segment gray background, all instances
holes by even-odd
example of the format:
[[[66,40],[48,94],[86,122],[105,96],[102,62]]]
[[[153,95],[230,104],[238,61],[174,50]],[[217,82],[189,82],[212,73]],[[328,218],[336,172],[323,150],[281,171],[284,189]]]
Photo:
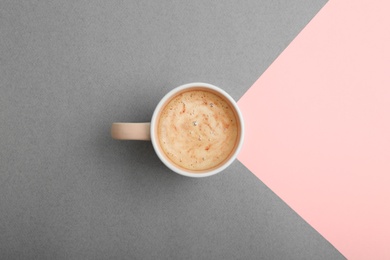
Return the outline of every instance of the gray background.
[[[158,159],[149,142],[119,142],[111,139],[109,133],[111,123],[115,121],[149,121],[155,106],[166,92],[183,83],[202,81],[220,86],[238,100],[326,2],[326,0],[200,1],[46,1],[0,0],[0,238],[1,259],[257,259],[345,259],[342,255],[293,211],[238,161],[221,174],[205,179],[191,179],[171,173]]]

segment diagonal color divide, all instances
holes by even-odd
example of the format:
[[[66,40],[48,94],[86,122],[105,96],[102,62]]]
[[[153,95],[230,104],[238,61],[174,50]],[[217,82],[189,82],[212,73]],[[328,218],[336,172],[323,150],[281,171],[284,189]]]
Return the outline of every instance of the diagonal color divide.
[[[389,243],[390,239],[390,14],[390,2],[386,0],[371,1],[367,0],[331,0],[316,16],[239,101],[246,123],[246,141],[238,159],[246,166],[343,254],[349,259],[390,259]]]

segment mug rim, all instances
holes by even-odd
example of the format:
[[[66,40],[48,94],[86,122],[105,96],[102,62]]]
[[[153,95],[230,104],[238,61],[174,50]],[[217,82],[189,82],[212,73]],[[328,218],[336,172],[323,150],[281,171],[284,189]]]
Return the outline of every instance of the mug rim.
[[[243,117],[239,108],[236,102],[227,92],[220,88],[211,84],[207,83],[197,82],[192,83],[188,83],[177,87],[168,92],[159,102],[155,109],[151,120],[150,135],[152,144],[155,151],[160,160],[170,169],[175,172],[181,175],[189,177],[198,178],[211,176],[221,172],[231,165],[237,157],[242,147],[244,139],[244,124]],[[231,157],[224,163],[218,167],[210,170],[203,173],[195,173],[187,171],[175,166],[172,162],[168,161],[162,153],[157,143],[158,139],[155,129],[157,125],[157,121],[159,113],[167,101],[173,96],[177,93],[186,89],[192,88],[193,87],[204,87],[212,90],[217,92],[222,95],[229,101],[235,110],[236,114],[237,114],[241,130],[237,147]]]

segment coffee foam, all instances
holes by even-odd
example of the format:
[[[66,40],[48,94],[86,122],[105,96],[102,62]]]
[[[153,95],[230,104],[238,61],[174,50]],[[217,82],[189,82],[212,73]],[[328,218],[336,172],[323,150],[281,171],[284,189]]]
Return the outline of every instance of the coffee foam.
[[[194,171],[203,171],[214,168],[227,160],[230,156],[236,147],[239,133],[239,127],[236,114],[230,104],[224,98],[219,95],[209,91],[200,90],[190,90],[180,93],[171,99],[163,108],[160,114],[157,129],[157,133],[160,145],[166,157],[179,167]]]

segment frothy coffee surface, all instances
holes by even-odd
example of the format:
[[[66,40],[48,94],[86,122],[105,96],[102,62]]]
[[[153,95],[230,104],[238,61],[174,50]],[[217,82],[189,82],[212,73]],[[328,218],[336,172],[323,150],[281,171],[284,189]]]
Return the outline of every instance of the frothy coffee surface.
[[[236,116],[228,103],[222,98],[214,93],[202,90],[192,90],[180,94],[173,98],[163,109],[160,115],[157,129],[161,147],[164,152],[169,159],[179,166],[191,170],[200,171],[209,169],[218,165],[228,158],[235,147],[238,135],[238,128]]]

